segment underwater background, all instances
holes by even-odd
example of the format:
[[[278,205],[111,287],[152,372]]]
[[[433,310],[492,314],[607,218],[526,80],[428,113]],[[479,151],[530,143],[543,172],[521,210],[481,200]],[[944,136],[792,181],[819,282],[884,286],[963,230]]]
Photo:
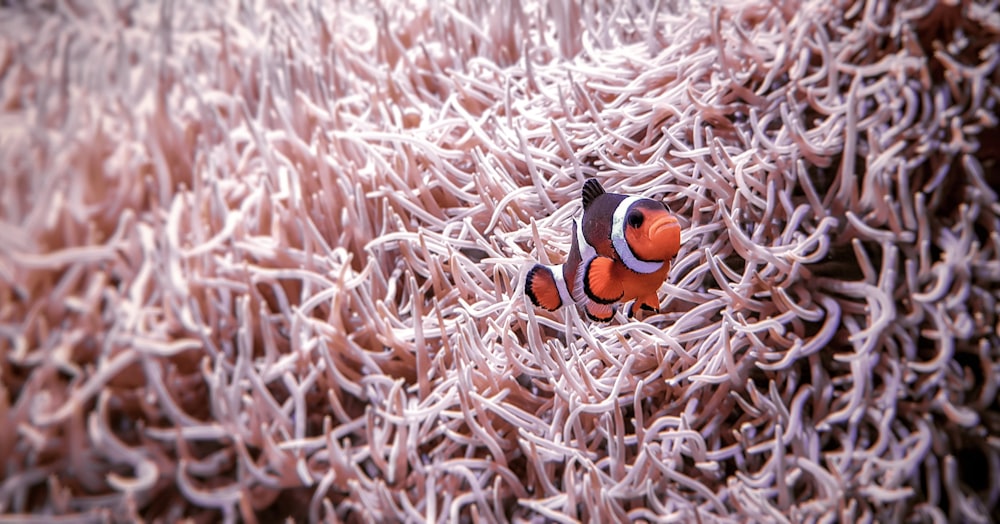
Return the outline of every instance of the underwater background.
[[[340,521],[987,522],[1000,520],[1000,129],[1000,18],[997,1],[572,1],[568,0],[232,1],[3,2],[0,11],[0,416],[0,520],[30,522],[58,516],[78,521]],[[612,191],[661,199],[682,223],[681,244],[653,315],[594,324],[569,307],[552,314],[532,306],[522,289],[532,263],[561,263],[567,255],[582,184],[590,177]]]

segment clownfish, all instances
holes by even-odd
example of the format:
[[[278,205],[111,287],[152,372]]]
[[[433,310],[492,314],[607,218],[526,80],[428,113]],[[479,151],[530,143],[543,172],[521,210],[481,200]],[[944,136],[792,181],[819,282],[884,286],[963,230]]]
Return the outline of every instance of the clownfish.
[[[535,264],[527,273],[524,290],[535,306],[554,311],[567,304],[573,303],[581,307],[592,320],[609,321],[615,313],[615,304],[634,300],[628,314],[633,317],[639,310],[657,311],[659,306],[658,289],[665,280],[670,267],[670,260],[678,253],[680,246],[680,224],[662,202],[647,198],[606,192],[596,179],[587,179],[582,190],[583,220],[575,220],[570,252],[565,263],[557,265]]]

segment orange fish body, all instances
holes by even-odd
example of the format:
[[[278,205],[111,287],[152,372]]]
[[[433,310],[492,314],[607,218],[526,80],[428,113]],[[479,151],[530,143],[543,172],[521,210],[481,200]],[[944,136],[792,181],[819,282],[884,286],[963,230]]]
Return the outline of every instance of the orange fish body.
[[[661,202],[646,198],[606,192],[594,178],[585,182],[582,192],[583,210],[582,221],[576,221],[569,254],[564,264],[548,265],[536,264],[528,273],[525,284],[525,292],[536,306],[552,311],[569,303],[578,304],[592,320],[607,321],[613,317],[616,303],[634,301],[629,311],[632,316],[640,309],[656,312],[659,302],[657,292],[669,273],[670,261],[678,252],[680,245],[680,227],[678,221]]]

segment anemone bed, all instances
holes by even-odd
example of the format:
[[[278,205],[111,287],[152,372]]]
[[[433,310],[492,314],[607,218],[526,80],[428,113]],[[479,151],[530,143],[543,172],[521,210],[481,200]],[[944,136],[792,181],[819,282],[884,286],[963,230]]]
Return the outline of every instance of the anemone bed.
[[[766,522],[794,521],[983,522],[1000,519],[1000,127],[1000,2],[967,0],[629,1],[518,0],[49,2],[0,1],[0,497],[0,521],[105,520],[577,521]],[[661,291],[661,313],[597,324],[568,309],[551,314],[532,307],[521,289],[531,263],[565,258],[581,185],[591,176],[613,191],[662,198],[682,221],[682,248]]]

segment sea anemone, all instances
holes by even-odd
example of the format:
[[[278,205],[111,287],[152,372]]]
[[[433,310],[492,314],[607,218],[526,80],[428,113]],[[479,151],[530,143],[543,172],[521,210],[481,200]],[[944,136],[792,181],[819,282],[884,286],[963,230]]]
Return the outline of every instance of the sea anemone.
[[[0,413],[0,522],[137,520],[550,521],[987,521],[1000,519],[1000,119],[1000,0],[627,1],[452,0],[243,2],[161,2],[1,2],[0,7]],[[680,218],[683,238],[655,315],[594,324],[568,308],[553,314],[534,308],[521,289],[533,261],[559,263],[566,256],[581,185],[594,176],[609,190],[661,199]]]

